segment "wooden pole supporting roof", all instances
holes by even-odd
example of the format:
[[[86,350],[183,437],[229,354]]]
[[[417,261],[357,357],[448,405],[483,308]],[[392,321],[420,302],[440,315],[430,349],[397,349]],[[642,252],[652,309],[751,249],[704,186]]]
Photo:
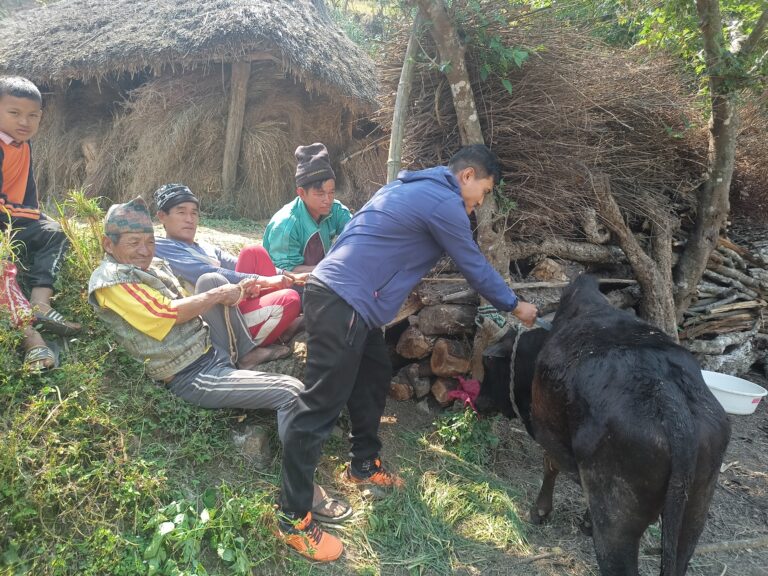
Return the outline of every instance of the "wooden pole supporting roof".
[[[240,154],[242,138],[242,130],[244,121],[247,98],[248,84],[251,72],[251,61],[241,61],[231,63],[230,102],[225,138],[222,171],[222,187],[228,198],[235,186],[237,175],[237,167]]]

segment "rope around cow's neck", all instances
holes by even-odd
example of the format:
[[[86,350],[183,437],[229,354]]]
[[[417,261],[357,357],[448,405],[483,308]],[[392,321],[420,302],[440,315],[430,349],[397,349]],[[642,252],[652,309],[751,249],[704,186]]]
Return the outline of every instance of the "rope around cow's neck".
[[[514,411],[517,417],[522,421],[522,418],[515,400],[515,387],[514,383],[515,369],[515,363],[518,345],[521,337],[524,331],[522,330],[518,330],[515,337],[510,358],[510,371],[509,394],[510,400]]]

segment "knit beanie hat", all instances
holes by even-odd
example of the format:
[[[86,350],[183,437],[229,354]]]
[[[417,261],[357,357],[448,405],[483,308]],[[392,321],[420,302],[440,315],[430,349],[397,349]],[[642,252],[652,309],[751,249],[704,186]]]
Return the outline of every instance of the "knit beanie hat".
[[[161,210],[167,213],[172,207],[185,202],[193,202],[199,206],[199,200],[191,191],[188,187],[182,184],[173,183],[171,184],[165,184],[155,191],[153,196],[158,210]]]
[[[121,204],[114,204],[109,208],[105,217],[104,228],[105,235],[114,238],[118,237],[124,233],[150,233],[154,234],[154,232],[148,207],[146,203],[141,197],[137,197],[129,202]]]
[[[322,143],[316,143],[306,146],[299,146],[294,153],[297,161],[297,167],[295,177],[297,187],[303,187],[310,183],[318,181],[324,181],[328,179],[335,179],[335,175],[331,166],[327,149]]]

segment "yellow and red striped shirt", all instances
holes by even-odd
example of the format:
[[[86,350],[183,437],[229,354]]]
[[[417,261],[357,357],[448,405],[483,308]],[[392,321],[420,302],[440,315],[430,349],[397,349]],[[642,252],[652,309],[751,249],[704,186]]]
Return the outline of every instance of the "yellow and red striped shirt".
[[[176,322],[178,315],[178,310],[171,305],[172,300],[145,284],[137,283],[125,283],[99,289],[94,293],[99,306],[112,310],[139,331],[159,341],[164,339]]]

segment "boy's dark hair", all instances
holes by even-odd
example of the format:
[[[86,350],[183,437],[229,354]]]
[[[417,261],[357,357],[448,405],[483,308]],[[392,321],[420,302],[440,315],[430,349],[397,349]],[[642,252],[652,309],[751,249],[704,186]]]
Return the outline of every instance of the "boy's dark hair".
[[[462,148],[452,156],[449,161],[448,166],[452,173],[456,174],[467,167],[473,167],[478,177],[485,178],[489,176],[493,176],[494,184],[498,184],[501,178],[501,170],[498,159],[495,153],[486,146],[481,144],[474,144]]]
[[[19,98],[25,98],[36,101],[38,103],[42,104],[42,97],[38,88],[28,79],[18,76],[0,76],[0,98],[7,95]]]

